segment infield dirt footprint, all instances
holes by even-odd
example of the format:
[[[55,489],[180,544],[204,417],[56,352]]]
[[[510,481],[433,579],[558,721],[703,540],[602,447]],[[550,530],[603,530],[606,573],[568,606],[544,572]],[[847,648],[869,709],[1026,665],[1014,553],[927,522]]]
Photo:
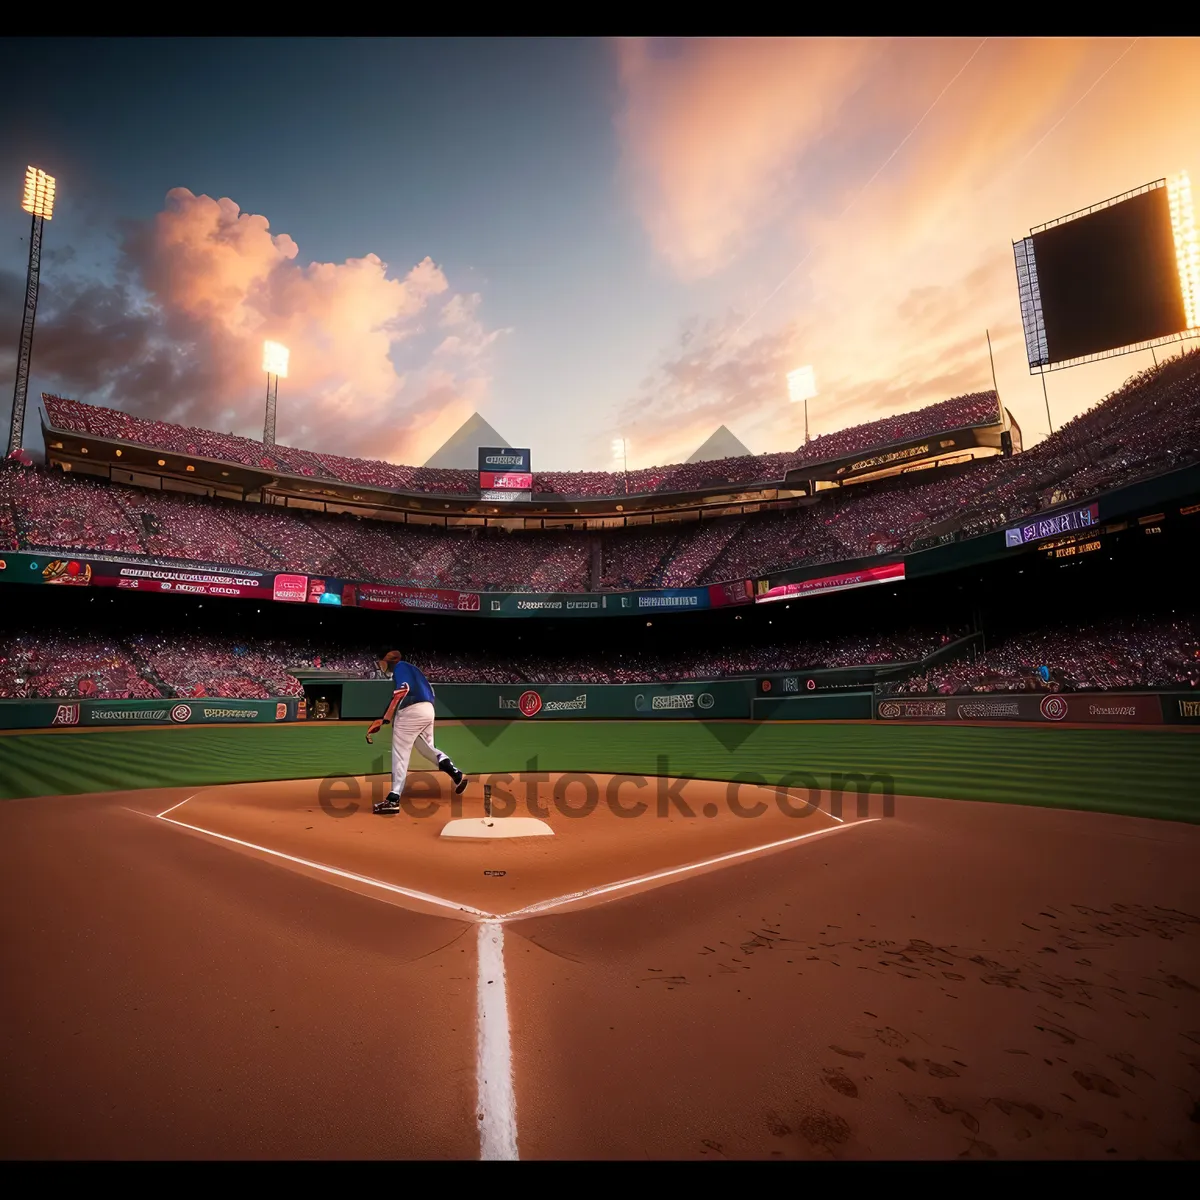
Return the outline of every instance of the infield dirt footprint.
[[[828,1068],[823,1071],[823,1081],[832,1089],[849,1098],[858,1098],[858,1085],[840,1068]]]
[[[930,1076],[936,1078],[956,1078],[960,1076],[960,1072],[951,1067],[924,1058],[921,1062]],[[917,1060],[899,1055],[896,1060],[913,1072],[919,1071]]]
[[[1120,1098],[1120,1091],[1116,1084],[1103,1075],[1077,1070],[1071,1073],[1075,1081],[1083,1088],[1088,1091],[1097,1091],[1105,1095],[1115,1098]]]
[[[801,1134],[810,1144],[829,1150],[848,1141],[851,1135],[851,1127],[845,1119],[831,1112],[820,1109],[811,1109],[803,1114],[798,1122],[798,1129]]]

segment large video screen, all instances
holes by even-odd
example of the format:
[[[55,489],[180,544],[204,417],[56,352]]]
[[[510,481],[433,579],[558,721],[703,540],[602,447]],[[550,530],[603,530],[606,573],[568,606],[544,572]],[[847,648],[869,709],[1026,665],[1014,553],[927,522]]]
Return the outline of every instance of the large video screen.
[[[533,485],[530,450],[526,448],[480,447],[478,453],[479,486],[482,499],[504,501],[529,501]]]
[[[1188,329],[1168,188],[1162,183],[1083,216],[1068,219],[1036,232],[1015,247],[1031,367],[1075,360],[1183,333]]]
[[[478,451],[478,469],[481,474],[486,472],[501,474],[511,473],[522,474],[531,472],[531,456],[529,448],[480,447]]]

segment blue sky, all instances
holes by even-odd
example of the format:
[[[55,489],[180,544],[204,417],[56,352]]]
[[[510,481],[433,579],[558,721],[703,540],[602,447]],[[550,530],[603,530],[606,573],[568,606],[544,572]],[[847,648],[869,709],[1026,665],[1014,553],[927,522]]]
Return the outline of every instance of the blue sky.
[[[677,41],[298,39],[7,40],[0,49],[7,90],[0,177],[12,180],[0,256],[0,383],[11,379],[28,229],[17,202],[25,165],[33,162],[58,177],[60,206],[48,227],[31,394],[50,389],[155,416],[252,433],[261,420],[257,349],[268,334],[290,342],[294,373],[280,388],[280,440],[368,456],[420,462],[475,408],[511,441],[533,446],[535,467],[608,468],[613,435],[631,437],[631,466],[682,459],[723,421],[756,452],[796,445],[801,424],[785,397],[784,369],[811,361],[823,396],[812,407],[816,433],[991,385],[984,330],[991,328],[1002,395],[1034,440],[1042,394],[1023,363],[1010,244],[1031,225],[1182,168],[1199,175],[1200,105],[1186,76],[1200,67],[1196,40]],[[1065,373],[1050,382],[1060,421],[1091,404],[1143,364],[1131,358]],[[203,196],[265,218],[271,228],[255,232]]]

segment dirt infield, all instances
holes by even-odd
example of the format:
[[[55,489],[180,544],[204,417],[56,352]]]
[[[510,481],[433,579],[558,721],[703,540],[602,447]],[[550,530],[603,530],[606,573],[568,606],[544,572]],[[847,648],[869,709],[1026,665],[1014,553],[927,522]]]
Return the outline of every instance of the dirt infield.
[[[772,789],[741,788],[739,805],[765,804],[759,817],[737,816],[726,784],[686,783],[681,795],[697,816],[658,816],[659,781],[617,792],[622,804],[649,803],[641,817],[616,816],[604,802],[612,777],[595,776],[600,802],[587,817],[556,810],[554,777],[537,787],[555,838],[459,845],[437,836],[452,812],[443,789],[426,815],[371,816],[371,781],[330,789],[312,781],[7,801],[0,809],[0,878],[6,917],[6,967],[0,1014],[5,1080],[0,1155],[6,1158],[649,1158],[1200,1158],[1200,887],[1194,871],[1200,827],[1101,814],[897,797],[894,813],[787,815]],[[464,799],[463,816],[482,811],[474,786]],[[564,796],[578,807],[585,788],[576,782]]]

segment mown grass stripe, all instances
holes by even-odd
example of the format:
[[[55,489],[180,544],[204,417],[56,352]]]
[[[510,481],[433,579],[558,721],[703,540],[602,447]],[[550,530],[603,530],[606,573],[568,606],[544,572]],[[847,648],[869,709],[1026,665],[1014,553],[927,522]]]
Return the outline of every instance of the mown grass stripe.
[[[792,771],[809,771],[826,790],[834,772],[889,775],[895,793],[1099,810],[1200,822],[1195,783],[1200,771],[1200,737],[1165,729],[1096,729],[850,725],[760,725],[731,750],[702,724],[691,722],[528,722],[489,729],[486,743],[470,726],[448,725],[438,730],[438,743],[471,774],[521,773],[533,759],[537,770],[653,776],[661,772],[687,778],[727,779],[753,772],[773,783]],[[361,725],[327,724],[261,727],[83,731],[66,735],[23,734],[0,738],[0,798],[279,779],[385,773],[391,752],[385,734],[367,747]]]

